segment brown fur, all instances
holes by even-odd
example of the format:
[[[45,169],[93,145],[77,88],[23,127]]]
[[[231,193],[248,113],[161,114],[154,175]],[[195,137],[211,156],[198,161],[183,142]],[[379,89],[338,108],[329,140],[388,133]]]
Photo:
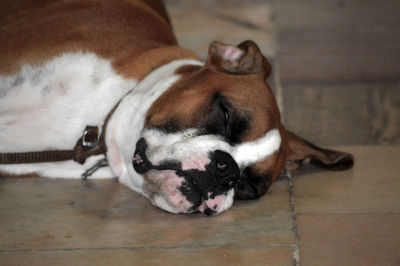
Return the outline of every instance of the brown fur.
[[[122,1],[114,0],[90,0],[46,1],[42,0],[24,1],[11,1],[0,1],[0,23],[1,27],[0,34],[1,51],[0,56],[0,74],[10,74],[19,70],[23,63],[39,64],[52,58],[62,53],[80,51],[93,52],[107,59],[111,59],[116,70],[125,77],[141,79],[150,71],[160,65],[177,58],[196,58],[193,53],[178,47],[176,40],[170,26],[168,18],[161,2],[150,0],[145,1],[131,0]]]
[[[172,118],[176,122],[183,128],[194,128],[198,127],[206,111],[204,108],[208,106],[212,96],[219,93],[227,97],[236,108],[245,111],[250,111],[252,120],[251,127],[244,134],[242,141],[252,141],[263,136],[269,130],[273,128],[279,128],[281,136],[287,134],[280,122],[280,113],[271,89],[265,81],[263,75],[232,75],[218,71],[207,65],[206,68],[196,67],[187,67],[181,68],[176,71],[184,76],[177,82],[153,104],[148,112],[145,127],[160,127]],[[280,173],[285,163],[286,147],[284,142],[279,152],[263,161],[258,163],[253,167],[255,172],[270,173],[272,183]]]

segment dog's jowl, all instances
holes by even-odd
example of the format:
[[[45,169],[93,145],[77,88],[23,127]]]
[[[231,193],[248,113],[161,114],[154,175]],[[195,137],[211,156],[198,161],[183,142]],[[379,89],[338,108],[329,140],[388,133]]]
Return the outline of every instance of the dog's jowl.
[[[32,174],[54,178],[107,178],[118,177],[120,182],[149,199],[153,204],[171,213],[191,213],[200,212],[210,215],[221,213],[232,206],[234,199],[255,199],[261,197],[282,171],[298,168],[306,158],[312,163],[327,169],[342,170],[352,167],[353,159],[350,154],[320,148],[284,129],[273,93],[266,81],[271,71],[271,66],[254,41],[245,41],[237,45],[230,45],[215,41],[210,44],[207,60],[202,63],[193,52],[179,47],[162,3],[157,1],[82,1],[77,2],[59,1],[20,1],[12,5],[1,4],[0,61],[0,172],[6,176]]]

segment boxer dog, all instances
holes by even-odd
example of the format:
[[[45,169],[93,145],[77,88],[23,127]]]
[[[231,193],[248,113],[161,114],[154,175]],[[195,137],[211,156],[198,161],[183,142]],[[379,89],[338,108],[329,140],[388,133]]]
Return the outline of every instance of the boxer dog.
[[[178,46],[162,3],[156,0],[103,1],[99,0],[53,0],[31,1],[1,2],[0,59],[0,171],[8,176],[32,174],[54,178],[78,178],[83,174],[92,178],[109,178],[117,176],[120,182],[149,199],[155,206],[172,213],[189,213],[200,212],[210,215],[218,214],[230,208],[234,199],[255,199],[262,196],[282,171],[299,167],[304,160],[309,159],[311,163],[327,169],[342,170],[352,167],[353,159],[350,154],[320,148],[285,130],[274,96],[266,81],[271,71],[271,66],[253,41],[245,41],[235,46],[216,42],[211,43],[206,61],[202,62],[191,52]]]

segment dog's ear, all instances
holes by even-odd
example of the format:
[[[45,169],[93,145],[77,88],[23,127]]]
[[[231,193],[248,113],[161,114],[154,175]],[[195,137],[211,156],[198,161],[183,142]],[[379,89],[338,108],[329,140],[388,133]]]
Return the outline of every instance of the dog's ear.
[[[288,150],[287,152],[285,168],[290,171],[296,169],[301,166],[302,162],[306,159],[310,159],[310,163],[311,163],[325,169],[334,170],[345,170],[350,168],[353,166],[354,162],[353,156],[351,154],[343,152],[321,148],[297,136],[291,132],[287,131],[287,136]]]
[[[271,65],[262,54],[256,43],[252,41],[248,40],[236,46],[230,45],[215,41],[210,45],[208,57],[206,63],[206,65],[218,71],[226,72],[226,73],[239,75],[258,74],[262,75],[264,79],[270,75],[271,71]]]

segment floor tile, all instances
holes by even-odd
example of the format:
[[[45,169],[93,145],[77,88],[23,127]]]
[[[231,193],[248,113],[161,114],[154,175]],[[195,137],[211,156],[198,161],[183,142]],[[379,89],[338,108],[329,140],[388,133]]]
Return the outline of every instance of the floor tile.
[[[400,213],[400,178],[399,180],[400,166],[399,162],[400,154],[400,146],[360,146],[358,147],[347,147],[341,149],[353,154],[355,158],[355,165],[353,169],[341,172],[329,171],[323,171],[314,167],[308,166],[297,172],[293,173],[296,207],[296,211],[301,214],[316,213],[320,214],[327,213],[378,213],[393,212]]]
[[[301,136],[320,145],[348,145],[381,144],[400,144],[400,83],[367,83],[361,84],[314,85],[306,86],[307,85],[285,86],[283,90],[285,111],[284,116],[284,123],[286,127]]]
[[[300,243],[300,255],[302,265],[312,266],[315,265],[334,266],[338,265],[345,266],[362,265],[366,266],[369,265],[373,266],[378,265],[393,266],[400,265],[400,229],[399,225],[400,221],[400,213],[394,214],[356,214],[346,215],[342,214],[320,215],[299,215],[297,218],[298,232]]]
[[[148,247],[203,247],[225,245],[231,246],[252,245],[290,245],[294,243],[289,203],[288,182],[283,179],[274,184],[268,194],[258,201],[237,202],[229,211],[215,217],[208,217],[202,214],[186,215],[175,215],[164,212],[150,205],[147,200],[113,180],[99,180],[82,183],[78,180],[16,179],[0,179],[0,250],[63,249],[73,248]]]
[[[0,253],[0,261],[7,265],[97,265],[190,265],[272,265],[277,266],[292,265],[291,254],[291,248],[287,247],[267,247],[237,248],[226,247],[222,248],[192,249],[150,249],[128,250],[76,250],[72,251],[64,250],[56,251],[11,252]]]

